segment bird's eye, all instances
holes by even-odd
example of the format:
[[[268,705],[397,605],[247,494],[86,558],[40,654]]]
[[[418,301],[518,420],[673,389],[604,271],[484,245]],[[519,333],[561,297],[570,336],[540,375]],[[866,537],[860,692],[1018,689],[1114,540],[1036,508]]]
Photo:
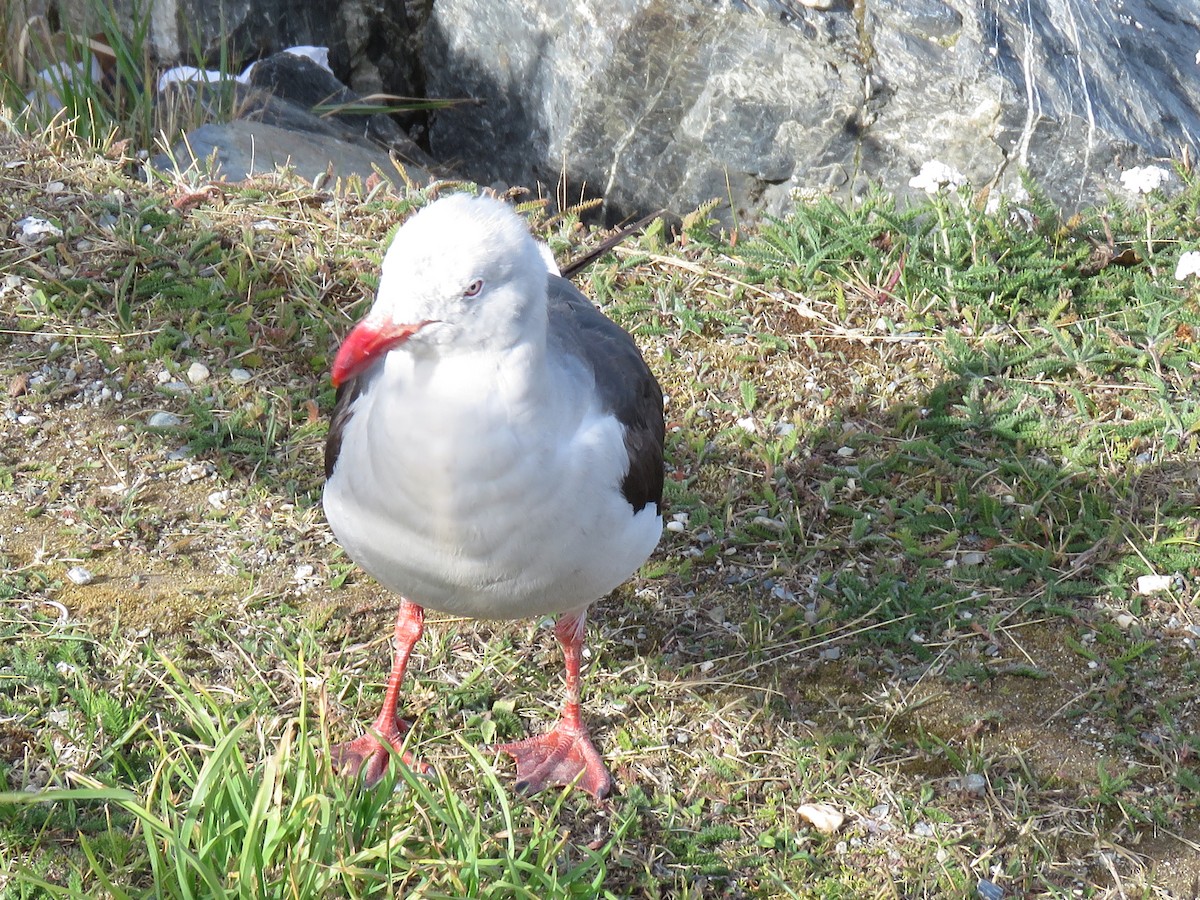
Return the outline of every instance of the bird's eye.
[[[471,298],[477,296],[481,291],[483,287],[483,281],[480,279],[475,279],[466,287],[463,293],[463,297]]]

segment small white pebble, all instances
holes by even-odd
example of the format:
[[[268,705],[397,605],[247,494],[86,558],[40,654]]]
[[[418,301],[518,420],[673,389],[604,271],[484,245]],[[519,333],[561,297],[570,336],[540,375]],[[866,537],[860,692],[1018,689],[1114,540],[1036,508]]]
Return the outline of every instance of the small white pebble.
[[[665,526],[666,530],[677,533],[684,532],[686,525],[682,522],[673,520],[667,522]]]
[[[38,243],[48,236],[57,237],[63,234],[62,229],[47,220],[32,216],[28,216],[13,223],[13,227],[18,230],[17,239],[25,243]]]
[[[17,421],[19,424],[28,426],[37,424],[41,421],[38,416],[30,414],[22,414],[17,416]]]
[[[229,376],[232,381],[239,384],[247,382],[251,380],[252,376],[250,372],[243,368],[235,368],[229,371]]]
[[[212,492],[208,495],[207,500],[210,505],[216,509],[223,510],[230,499],[230,490],[220,490]]]
[[[757,432],[757,426],[753,418],[749,417],[744,417],[736,420],[735,425],[747,432],[752,434]]]
[[[980,551],[969,551],[964,553],[960,557],[960,562],[964,565],[973,566],[983,563],[985,559],[985,554]]]
[[[295,580],[299,582],[312,578],[315,572],[314,566],[307,564],[303,564],[296,567],[294,573]]]
[[[798,806],[796,810],[799,816],[811,824],[817,831],[827,834],[835,834],[846,820],[844,814],[831,805],[823,803],[810,803]]]
[[[86,568],[81,566],[75,566],[68,570],[66,577],[72,582],[77,585],[86,585],[92,582],[94,578],[93,574]]]
[[[930,823],[922,821],[923,822],[917,822],[913,827],[913,834],[922,837],[934,837],[934,829]]]
[[[1128,630],[1134,623],[1136,621],[1134,616],[1126,612],[1118,614],[1115,618],[1115,622],[1122,630]]]
[[[211,471],[209,467],[202,464],[195,463],[185,466],[180,473],[180,481],[184,484],[188,484],[202,479],[208,476]]]
[[[76,667],[64,661],[59,661],[55,667],[58,674],[67,677],[73,676],[76,672]]]
[[[753,518],[751,524],[776,532],[783,532],[786,528],[786,523],[781,520],[759,515]]]
[[[193,384],[199,384],[205,382],[210,376],[210,372],[207,366],[200,362],[195,360],[189,367],[187,371],[187,380]]]
[[[836,452],[837,457],[846,458],[853,456],[855,451],[852,447],[846,446],[841,446]]]
[[[1147,595],[1162,592],[1170,589],[1172,585],[1172,576],[1155,574],[1153,575],[1145,575],[1137,577],[1135,590],[1138,594]]]
[[[164,370],[157,373],[157,380],[159,384],[164,384],[172,380],[172,374],[168,371]]]

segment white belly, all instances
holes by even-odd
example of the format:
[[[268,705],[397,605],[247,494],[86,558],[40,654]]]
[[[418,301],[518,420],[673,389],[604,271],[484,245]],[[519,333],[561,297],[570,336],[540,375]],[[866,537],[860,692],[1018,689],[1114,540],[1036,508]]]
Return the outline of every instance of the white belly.
[[[548,373],[560,385],[531,398],[528,386],[508,384],[502,372],[482,367],[474,358],[458,358],[421,371],[407,354],[392,353],[373,377],[376,389],[362,393],[344,430],[341,454],[324,491],[324,507],[335,534],[351,558],[386,586],[421,605],[452,614],[504,619],[578,610],[612,590],[632,574],[651,553],[661,535],[662,519],[653,503],[635,513],[619,490],[628,462],[620,423],[590,404],[590,384],[579,384],[575,373]]]

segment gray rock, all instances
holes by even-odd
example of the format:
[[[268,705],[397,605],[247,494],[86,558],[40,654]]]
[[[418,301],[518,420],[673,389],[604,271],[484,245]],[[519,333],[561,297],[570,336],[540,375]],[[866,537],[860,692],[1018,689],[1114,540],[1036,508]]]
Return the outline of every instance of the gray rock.
[[[151,50],[164,62],[177,61],[196,45],[211,59],[226,37],[239,64],[293,44],[328,45],[333,69],[356,91],[477,100],[431,115],[427,143],[437,159],[478,182],[542,186],[544,193],[604,196],[609,220],[662,205],[682,213],[713,197],[733,204],[729,218],[783,212],[805,191],[858,196],[877,184],[902,196],[920,192],[908,183],[926,161],[937,160],[964,175],[973,188],[1011,189],[1027,169],[1050,197],[1068,210],[1117,189],[1119,171],[1195,146],[1200,130],[1200,64],[1196,60],[1200,7],[1194,0],[1123,0],[1118,4],[1081,4],[1073,0],[986,0],[472,0],[351,0],[331,6],[327,0],[160,0],[152,5]],[[20,20],[49,0],[17,0]],[[126,12],[135,0],[117,0]]]
[[[147,45],[153,59],[165,66],[181,63],[216,62],[226,47],[235,72],[247,63],[295,45],[329,46],[331,66],[351,88],[364,95],[385,90],[406,96],[420,96],[421,77],[416,64],[417,25],[427,4],[422,0],[242,0],[153,0],[112,0],[119,20],[130,24],[136,12],[149,10]],[[93,34],[101,29],[93,10],[102,8],[89,3],[53,3],[62,19],[78,34]],[[27,14],[44,13],[53,0],[12,0],[16,5],[12,21],[26,21]]]
[[[341,82],[329,71],[308,58],[290,53],[282,52],[257,62],[250,73],[250,85],[259,90],[243,91],[236,104],[242,109],[240,117],[256,119],[285,128],[328,135],[352,142],[366,139],[415,157],[423,155],[394,120],[383,114],[366,115],[361,113],[314,114],[316,108],[330,109],[339,105],[361,103],[363,98]]]
[[[181,168],[195,165],[206,171],[215,153],[216,173],[231,181],[241,180],[253,173],[269,172],[282,165],[290,165],[304,178],[311,179],[329,169],[342,178],[354,173],[366,179],[377,168],[388,177],[395,171],[386,152],[350,143],[325,135],[313,135],[288,130],[261,122],[236,120],[223,124],[205,124],[189,133],[187,140],[174,147],[172,153]],[[156,167],[167,170],[173,165],[170,159],[163,157],[155,160]],[[409,173],[419,180],[429,177],[415,166]]]
[[[159,411],[152,414],[149,419],[147,424],[151,427],[156,428],[168,428],[180,425],[182,421],[181,418],[173,413],[165,411]]]
[[[481,11],[475,0],[446,0],[435,5],[424,48],[428,90],[437,96],[471,96],[484,101],[479,107],[449,109],[434,114],[429,140],[435,158],[455,154],[467,176],[483,182],[555,185],[565,170],[571,198],[583,192],[606,198],[610,218],[655,205],[685,211],[710,198],[731,199],[738,211],[786,205],[799,178],[834,187],[849,179],[842,162],[854,151],[850,127],[862,94],[861,76],[841,59],[834,43],[757,17],[690,0],[669,4],[639,0],[576,4],[567,0],[495,4],[489,17],[488,40],[506,49],[504,53],[483,53],[473,44]],[[829,22],[853,37],[853,21],[843,16]]]
[[[198,127],[173,147],[171,156],[158,155],[153,164],[160,169],[196,167],[205,171],[215,153],[216,173],[234,181],[284,165],[292,165],[301,176],[310,179],[327,170],[340,178],[355,174],[366,179],[376,170],[394,182],[402,181],[389,157],[389,148],[403,164],[409,177],[419,183],[428,183],[430,160],[388,115],[329,114],[329,108],[362,100],[329,72],[307,58],[287,53],[280,53],[256,63],[250,76],[251,86],[234,85],[235,98],[231,106],[238,111],[239,119],[225,124],[209,123]],[[192,84],[171,87],[198,95],[202,102],[213,87]]]
[[[739,213],[786,211],[798,190],[859,195],[875,182],[901,195],[915,193],[908,183],[926,161],[937,159],[962,172],[974,187],[1011,186],[1027,168],[1052,198],[1070,208],[1115,188],[1120,169],[1193,143],[1200,132],[1200,92],[1195,43],[1200,11],[1190,0],[1126,0],[1117,9],[1081,9],[1070,0],[1032,0],[1031,4],[977,3],[966,0],[872,0],[821,12],[794,2],[761,2],[716,8],[702,0],[534,0],[442,0],[434,5],[422,52],[430,94],[479,98],[482,107],[439,112],[431,123],[430,142],[435,157],[455,156],[468,176],[484,182],[556,185],[565,173],[568,197],[584,192],[606,197],[610,219],[659,205],[685,210],[711,197],[731,200]]]

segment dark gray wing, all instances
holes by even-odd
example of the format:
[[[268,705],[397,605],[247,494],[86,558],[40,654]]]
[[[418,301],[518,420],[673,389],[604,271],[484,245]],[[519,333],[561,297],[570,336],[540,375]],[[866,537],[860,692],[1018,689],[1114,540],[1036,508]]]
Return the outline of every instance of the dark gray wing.
[[[332,476],[340,452],[345,428],[352,415],[352,406],[366,385],[367,378],[364,374],[342,383],[337,390],[335,404],[326,441],[324,459],[326,479]]]
[[[664,477],[663,454],[665,431],[661,388],[629,334],[605,316],[570,282],[551,274],[548,279],[549,338],[552,344],[580,359],[591,368],[603,407],[612,412],[624,428],[624,441],[629,461],[621,486],[622,493],[636,513],[651,502],[661,508]]]

